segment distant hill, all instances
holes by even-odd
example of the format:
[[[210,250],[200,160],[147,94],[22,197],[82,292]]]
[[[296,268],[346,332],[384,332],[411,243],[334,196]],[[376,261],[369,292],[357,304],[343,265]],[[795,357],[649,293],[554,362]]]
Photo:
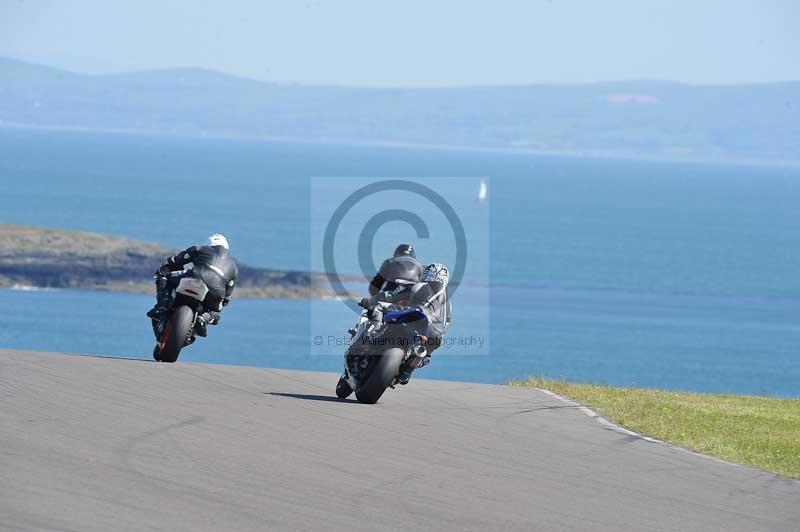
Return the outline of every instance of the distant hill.
[[[720,86],[698,86],[667,82],[641,81],[576,85],[545,85],[426,89],[376,89],[265,83],[201,69],[173,69],[101,76],[77,74],[9,59],[0,59],[0,125],[127,130],[178,134],[286,138],[316,141],[424,144],[666,159],[746,160],[779,163],[800,161],[800,82]]]

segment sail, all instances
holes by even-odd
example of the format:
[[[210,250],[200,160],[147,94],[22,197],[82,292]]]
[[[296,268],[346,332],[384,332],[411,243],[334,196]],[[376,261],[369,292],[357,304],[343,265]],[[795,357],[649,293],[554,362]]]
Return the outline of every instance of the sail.
[[[487,188],[487,184],[485,180],[481,180],[480,185],[479,191],[477,199],[480,201],[482,201],[486,199],[488,190]]]

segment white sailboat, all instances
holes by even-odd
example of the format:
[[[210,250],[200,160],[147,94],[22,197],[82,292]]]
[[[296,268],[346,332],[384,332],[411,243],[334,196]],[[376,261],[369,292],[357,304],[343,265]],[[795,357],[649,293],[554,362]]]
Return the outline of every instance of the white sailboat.
[[[487,184],[485,180],[481,180],[480,185],[479,192],[477,197],[477,201],[483,201],[486,199],[488,190]]]

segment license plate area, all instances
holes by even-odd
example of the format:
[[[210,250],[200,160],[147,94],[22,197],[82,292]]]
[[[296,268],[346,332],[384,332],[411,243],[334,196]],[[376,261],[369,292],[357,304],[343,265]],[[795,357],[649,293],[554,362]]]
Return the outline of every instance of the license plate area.
[[[203,281],[199,279],[188,277],[184,277],[179,283],[176,289],[176,293],[199,301],[203,301],[210,290]]]

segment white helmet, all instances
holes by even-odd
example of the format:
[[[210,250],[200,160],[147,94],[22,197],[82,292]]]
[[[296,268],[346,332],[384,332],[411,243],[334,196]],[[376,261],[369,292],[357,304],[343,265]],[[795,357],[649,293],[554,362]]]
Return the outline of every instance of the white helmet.
[[[441,282],[445,285],[447,285],[449,278],[449,272],[446,266],[440,263],[432,263],[424,268],[419,279],[423,282]]]
[[[227,240],[225,236],[221,234],[213,234],[208,237],[208,245],[213,246],[222,246],[224,249],[229,250],[229,245]]]

